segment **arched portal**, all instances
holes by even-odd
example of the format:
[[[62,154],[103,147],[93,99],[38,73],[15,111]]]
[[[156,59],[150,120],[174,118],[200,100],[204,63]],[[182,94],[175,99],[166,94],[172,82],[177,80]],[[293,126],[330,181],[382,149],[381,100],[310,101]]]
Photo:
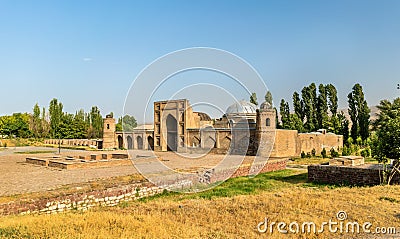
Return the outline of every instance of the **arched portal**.
[[[152,136],[148,136],[147,140],[148,142],[148,150],[154,150],[154,140]]]
[[[118,148],[121,149],[123,148],[123,137],[120,135],[118,135]]]
[[[141,136],[137,136],[136,141],[137,139],[137,149],[138,149],[142,150],[143,148],[143,140]]]
[[[131,136],[127,136],[127,143],[128,149],[133,149],[133,144],[132,137]]]
[[[177,121],[175,117],[170,114],[169,114],[166,119],[167,133],[167,150],[170,151],[177,151]]]

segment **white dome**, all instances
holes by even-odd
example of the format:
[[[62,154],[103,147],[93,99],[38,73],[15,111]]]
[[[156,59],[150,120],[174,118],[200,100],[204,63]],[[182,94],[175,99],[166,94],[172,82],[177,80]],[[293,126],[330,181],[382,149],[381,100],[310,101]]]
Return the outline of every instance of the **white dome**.
[[[236,113],[245,114],[249,114],[256,113],[257,106],[251,103],[244,100],[242,100],[233,104],[227,108],[226,113],[227,114],[238,114]]]

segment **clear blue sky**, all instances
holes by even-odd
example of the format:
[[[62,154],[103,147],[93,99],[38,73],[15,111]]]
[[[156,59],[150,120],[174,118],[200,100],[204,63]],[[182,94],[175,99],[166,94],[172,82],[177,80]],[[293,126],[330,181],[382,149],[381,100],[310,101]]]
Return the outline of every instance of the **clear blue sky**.
[[[355,82],[362,83],[368,103],[375,106],[383,98],[392,99],[400,94],[396,87],[400,80],[400,1],[395,0],[373,1],[316,1],[312,0],[298,1],[98,1],[0,1],[0,68],[1,92],[0,115],[30,111],[36,102],[47,107],[50,100],[55,97],[62,101],[66,111],[73,112],[80,108],[87,110],[93,105],[97,105],[104,115],[112,111],[117,115],[121,114],[126,94],[132,82],[144,67],[160,56],[179,49],[198,46],[218,48],[232,52],[249,62],[261,75],[274,96],[274,102],[277,106],[281,97],[290,100],[293,92],[312,82],[321,83],[333,83],[339,91],[340,107],[347,107],[347,96]],[[261,99],[264,93],[253,89]],[[248,98],[240,94],[237,98]]]

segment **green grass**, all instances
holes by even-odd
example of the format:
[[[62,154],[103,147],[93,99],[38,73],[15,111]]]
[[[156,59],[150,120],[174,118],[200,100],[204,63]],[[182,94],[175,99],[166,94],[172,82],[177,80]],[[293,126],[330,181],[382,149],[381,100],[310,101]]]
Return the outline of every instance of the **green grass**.
[[[367,163],[374,164],[378,164],[379,162],[374,158],[368,157],[364,159],[364,162]]]
[[[238,195],[247,195],[256,194],[262,191],[278,190],[284,188],[307,185],[307,172],[300,170],[282,170],[280,171],[270,172],[257,175],[258,176],[252,178],[248,177],[242,177],[232,178],[209,190],[201,192],[189,194],[184,194],[176,192],[165,191],[161,194],[140,199],[139,201],[146,202],[157,198],[164,197],[174,200],[195,199],[205,199],[212,200],[213,198],[226,197],[230,197]]]
[[[36,151],[18,151],[13,153],[16,154],[39,154],[50,153],[54,153],[57,151],[49,150],[38,150]]]
[[[288,165],[306,165],[319,164],[327,162],[331,159],[328,158],[316,157],[313,157],[309,158],[293,158],[288,161]]]

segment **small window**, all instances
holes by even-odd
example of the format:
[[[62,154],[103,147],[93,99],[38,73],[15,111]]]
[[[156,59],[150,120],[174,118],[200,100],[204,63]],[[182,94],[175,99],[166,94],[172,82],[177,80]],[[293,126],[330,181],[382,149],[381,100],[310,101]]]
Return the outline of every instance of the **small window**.
[[[110,129],[110,125],[108,123],[107,125],[107,129]]]
[[[271,122],[270,124],[270,118],[267,118],[266,121],[266,126],[270,126]]]

